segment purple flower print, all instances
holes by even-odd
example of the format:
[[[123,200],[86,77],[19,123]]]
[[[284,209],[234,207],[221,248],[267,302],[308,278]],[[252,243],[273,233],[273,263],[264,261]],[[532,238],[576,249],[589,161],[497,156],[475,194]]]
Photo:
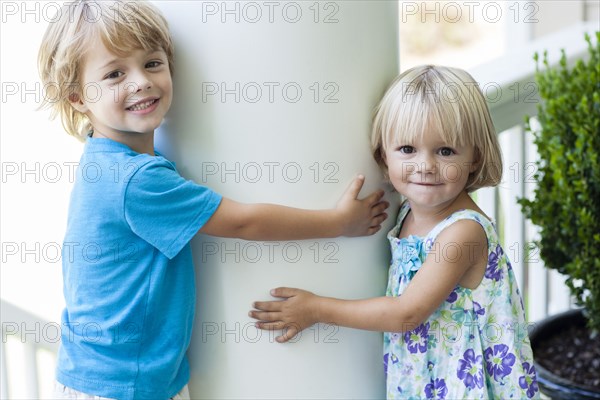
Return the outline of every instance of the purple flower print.
[[[386,353],[383,358],[384,366],[384,372],[387,376],[388,368],[388,362],[390,353]]]
[[[447,301],[445,302],[452,303],[457,300],[458,296],[457,292],[456,294],[456,289],[454,289],[451,293],[446,300]]]
[[[393,249],[393,259],[399,261],[402,276],[406,276],[410,278],[418,271],[422,264],[420,256],[422,251],[422,242],[418,236],[410,235],[409,237],[400,239],[397,246]]]
[[[512,366],[514,365],[516,358],[513,354],[508,352],[509,348],[504,343],[487,348],[484,352],[484,357],[487,371],[489,375],[493,377],[495,381],[500,382],[502,378],[510,374],[512,370]]]
[[[407,331],[404,335],[404,339],[407,344],[407,349],[413,354],[418,352],[422,353],[426,352],[427,348],[428,338],[428,334],[430,325],[428,321],[426,324],[422,324],[412,331]]]
[[[525,375],[520,377],[519,378],[519,385],[522,389],[526,389],[527,398],[531,398],[539,391],[536,375],[535,367],[527,362],[525,362],[522,364]]]
[[[474,387],[483,388],[483,382],[482,355],[476,356],[472,349],[468,349],[463,356],[464,358],[459,360],[457,371],[457,377],[464,382],[465,386],[470,389],[476,388]]]
[[[413,367],[410,363],[406,363],[401,365],[400,374],[406,376],[408,376],[412,374],[414,368]]]
[[[422,249],[424,251],[427,253],[430,252],[434,242],[434,239],[432,238],[428,238],[425,242]]]
[[[475,302],[473,302],[473,308],[475,316],[479,315],[480,316],[486,315],[485,314],[485,309],[481,307],[481,306],[479,303]]]
[[[384,356],[384,371],[387,376],[388,368],[388,364],[391,359],[392,364],[394,364],[398,363],[399,360],[398,360],[397,356],[392,353],[386,353]]]
[[[488,261],[488,265],[485,272],[485,277],[493,280],[498,281],[502,278],[502,270],[499,266],[499,262],[504,253],[499,244],[495,250],[489,254]]]
[[[436,379],[431,379],[430,383],[425,386],[425,394],[427,399],[444,399],[448,392],[444,379]]]
[[[428,361],[427,366],[428,371],[430,371],[431,372],[435,366],[434,362]]]

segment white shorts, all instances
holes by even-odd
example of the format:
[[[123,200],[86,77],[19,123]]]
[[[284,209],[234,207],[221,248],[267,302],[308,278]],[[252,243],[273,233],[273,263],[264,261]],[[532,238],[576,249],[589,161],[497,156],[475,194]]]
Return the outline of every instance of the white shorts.
[[[86,394],[73,389],[66,386],[56,381],[54,387],[53,399],[77,399],[110,400],[114,400],[108,398]],[[185,385],[180,392],[170,399],[172,400],[190,400],[188,385]]]

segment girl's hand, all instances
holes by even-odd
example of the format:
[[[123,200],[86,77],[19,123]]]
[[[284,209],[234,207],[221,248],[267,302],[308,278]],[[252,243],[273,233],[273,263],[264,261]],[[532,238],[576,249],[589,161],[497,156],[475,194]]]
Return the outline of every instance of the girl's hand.
[[[283,335],[276,337],[277,342],[284,343],[290,340],[303,330],[318,322],[317,312],[320,297],[310,292],[299,289],[282,287],[271,290],[271,295],[284,299],[279,301],[254,302],[252,306],[256,309],[249,312],[249,316],[260,321],[255,324],[257,328],[265,330],[283,330]]]
[[[387,217],[385,211],[389,203],[381,200],[384,194],[384,190],[379,190],[372,193],[363,200],[358,200],[358,195],[364,183],[365,178],[362,174],[355,178],[337,203],[336,210],[339,213],[340,223],[342,227],[342,236],[352,237],[359,236],[372,235],[381,229],[381,224]]]

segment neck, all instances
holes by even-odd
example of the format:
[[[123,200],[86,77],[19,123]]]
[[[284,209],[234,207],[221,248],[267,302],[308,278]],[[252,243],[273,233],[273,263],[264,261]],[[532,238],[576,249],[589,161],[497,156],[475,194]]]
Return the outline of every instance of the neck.
[[[105,134],[101,132],[94,130],[93,135],[94,138],[107,138],[126,145],[136,152],[142,154],[147,154],[154,156],[154,133],[109,133]]]
[[[471,209],[483,213],[465,190],[463,192],[451,201],[447,203],[439,205],[435,207],[429,208],[422,207],[411,203],[411,218],[414,222],[414,227],[421,227],[424,232],[428,232],[432,228],[448,216],[457,211],[463,209]]]

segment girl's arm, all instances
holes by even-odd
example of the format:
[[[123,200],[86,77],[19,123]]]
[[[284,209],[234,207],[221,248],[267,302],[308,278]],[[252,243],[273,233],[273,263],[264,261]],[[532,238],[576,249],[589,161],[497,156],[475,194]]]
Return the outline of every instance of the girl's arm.
[[[376,191],[361,201],[357,197],[364,183],[364,176],[358,176],[351,184],[343,195],[334,209],[326,210],[308,210],[269,204],[243,204],[224,198],[214,214],[200,230],[201,233],[222,237],[239,238],[249,240],[299,240],[313,238],[324,238],[342,236],[358,236],[371,235],[380,230],[381,224],[387,217],[384,211],[388,207],[388,203],[381,200],[384,194],[382,190]]]
[[[276,330],[284,329],[284,334],[276,339],[281,343],[288,341],[301,331],[319,322],[360,329],[387,332],[402,332],[412,330],[425,321],[448,297],[455,287],[463,282],[476,282],[473,288],[477,286],[483,277],[487,260],[487,238],[481,226],[476,221],[464,220],[455,223],[440,233],[433,247],[434,251],[429,253],[424,263],[402,295],[398,297],[381,297],[359,300],[343,300],[319,296],[303,290],[288,288],[278,288],[271,291],[272,296],[283,298],[283,301],[255,302],[249,315],[260,321],[256,324],[259,329]]]

